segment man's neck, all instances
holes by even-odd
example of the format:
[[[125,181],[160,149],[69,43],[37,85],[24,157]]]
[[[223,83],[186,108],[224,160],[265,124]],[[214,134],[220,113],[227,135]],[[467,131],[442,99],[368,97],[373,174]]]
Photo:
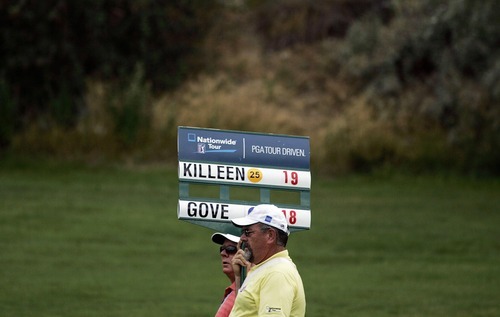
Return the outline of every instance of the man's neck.
[[[263,258],[257,263],[254,264],[259,264],[266,261],[267,260],[276,254],[285,250],[286,250],[286,248],[282,246],[277,245],[272,248],[270,248]]]

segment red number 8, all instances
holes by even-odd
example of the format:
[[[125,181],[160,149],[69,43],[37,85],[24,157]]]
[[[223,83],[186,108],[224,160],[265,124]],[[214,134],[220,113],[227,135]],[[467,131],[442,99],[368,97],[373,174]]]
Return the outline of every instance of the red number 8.
[[[295,224],[297,220],[296,215],[296,211],[292,210],[290,210],[290,216],[288,220],[289,223],[291,224]],[[282,211],[285,216],[285,218],[287,217],[286,212],[286,210],[282,210]]]

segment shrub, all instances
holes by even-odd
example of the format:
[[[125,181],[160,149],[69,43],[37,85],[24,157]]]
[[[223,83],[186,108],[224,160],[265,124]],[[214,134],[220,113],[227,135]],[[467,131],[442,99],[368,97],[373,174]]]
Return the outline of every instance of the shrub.
[[[261,35],[265,48],[276,50],[292,47],[300,43],[312,43],[330,37],[343,38],[354,21],[367,14],[373,14],[379,16],[385,23],[392,18],[392,10],[388,0],[329,0],[325,1],[303,0],[277,0],[263,1],[254,1],[255,11],[255,20],[257,32]]]
[[[329,172],[337,174],[355,171],[361,172],[368,172],[378,168],[384,165],[394,164],[396,160],[401,159],[398,146],[398,140],[387,123],[381,120],[377,120],[371,108],[367,104],[365,100],[358,100],[346,109],[346,111],[334,118],[330,124],[324,143],[326,149],[324,159],[324,169]]]
[[[151,109],[152,98],[150,88],[144,81],[144,72],[142,67],[138,65],[133,76],[128,84],[123,87],[112,88],[108,97],[106,108],[112,120],[112,125],[117,139],[124,147],[129,147],[137,141],[140,133],[147,134],[146,130],[149,126],[149,114],[148,109]]]
[[[406,158],[407,162],[418,164],[439,165],[469,171],[486,170],[497,173],[499,169],[492,163],[500,157],[499,142],[500,102],[497,82],[499,77],[498,58],[500,53],[497,40],[500,36],[500,30],[495,13],[500,9],[500,2],[494,0],[478,1],[467,0],[449,1],[437,1],[428,0],[419,2],[407,1],[394,1],[395,15],[390,24],[385,25],[372,18],[359,19],[349,28],[341,55],[332,56],[332,63],[337,67],[342,78],[358,88],[358,95],[364,96],[373,109],[373,121],[384,121],[397,139],[422,149],[411,149],[412,156]]]
[[[8,98],[16,104],[13,120],[17,122],[33,122],[38,116],[52,116],[58,124],[73,125],[78,114],[82,112],[85,83],[88,78],[111,81],[128,80],[138,62],[143,65],[145,76],[154,90],[170,89],[182,82],[190,73],[194,73],[201,68],[201,59],[198,54],[204,36],[208,30],[218,6],[216,1],[190,0],[177,1],[155,0],[92,0],[82,1],[62,0],[34,1],[13,0],[0,2],[0,67],[4,81],[9,83]]]

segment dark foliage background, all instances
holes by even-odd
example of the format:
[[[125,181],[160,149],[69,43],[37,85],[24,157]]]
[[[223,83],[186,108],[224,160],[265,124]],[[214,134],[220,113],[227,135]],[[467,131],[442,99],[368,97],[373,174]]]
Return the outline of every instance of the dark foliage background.
[[[217,3],[213,1],[193,0],[171,1],[145,0],[88,0],[84,1],[58,0],[39,1],[35,0],[8,0],[0,2],[0,95],[2,107],[0,146],[6,146],[13,131],[25,123],[40,117],[49,117],[61,125],[69,127],[75,124],[78,112],[83,108],[82,99],[85,89],[85,81],[90,78],[112,81],[129,80],[138,64],[142,69],[154,92],[174,88],[190,75],[199,71],[203,66],[197,55],[200,43],[213,21],[213,16],[217,9]]]
[[[67,159],[98,161],[102,159],[139,161],[175,159],[176,129],[179,125],[289,134],[310,135],[313,146],[315,168],[329,173],[364,172],[392,168],[431,172],[446,170],[477,174],[500,174],[500,22],[500,0],[246,0],[179,0],[175,1],[133,0],[95,0],[81,1],[59,0],[0,0],[0,151],[24,155],[33,153]]]

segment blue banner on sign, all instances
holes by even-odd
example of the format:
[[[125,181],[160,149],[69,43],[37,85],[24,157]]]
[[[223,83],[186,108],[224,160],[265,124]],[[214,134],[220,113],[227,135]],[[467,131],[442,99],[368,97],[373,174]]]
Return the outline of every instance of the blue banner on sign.
[[[308,137],[277,135],[273,134],[245,133],[235,131],[231,131],[185,127],[179,127],[178,132],[178,157],[180,161],[190,161],[219,162],[233,164],[242,164],[285,168],[310,169],[310,149]]]

